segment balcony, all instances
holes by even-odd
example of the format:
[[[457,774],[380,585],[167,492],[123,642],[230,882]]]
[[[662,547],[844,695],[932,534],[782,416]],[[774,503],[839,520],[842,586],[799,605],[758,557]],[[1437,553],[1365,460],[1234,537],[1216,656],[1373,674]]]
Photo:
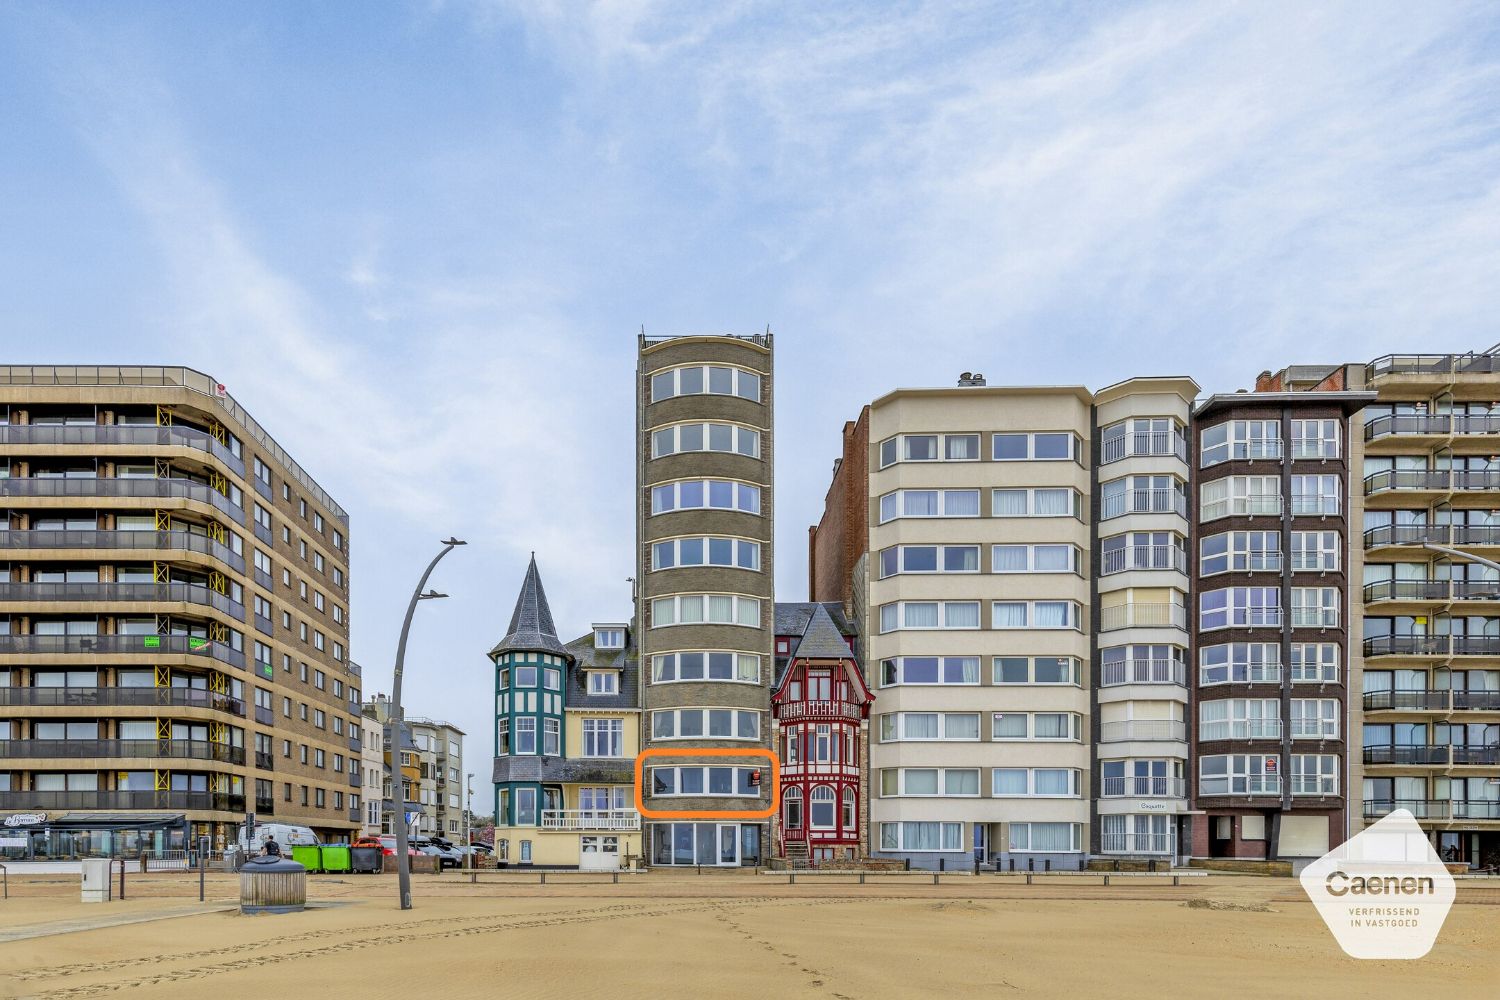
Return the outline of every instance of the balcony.
[[[1488,690],[1454,690],[1452,693],[1453,709],[1457,711],[1479,711],[1500,712],[1500,691]]]
[[[361,811],[358,807],[348,809],[348,821],[352,823],[358,824],[362,822]]]
[[[1451,584],[1452,600],[1460,602],[1493,602],[1500,601],[1500,581],[1476,580],[1453,580]]]
[[[244,558],[223,545],[202,534],[182,530],[160,531],[82,530],[0,530],[0,550],[31,549],[163,551],[186,551],[208,556],[225,564],[235,573],[244,573],[245,567]]]
[[[1124,493],[1107,495],[1102,498],[1100,520],[1128,514],[1173,514],[1186,517],[1186,500],[1184,494],[1174,489],[1152,489],[1128,489]]]
[[[245,803],[244,795],[201,791],[130,791],[126,790],[82,791],[33,791],[0,791],[0,810],[151,810],[168,809],[202,811],[223,811],[243,815]]]
[[[1500,356],[1489,354],[1471,354],[1390,354],[1377,358],[1365,366],[1365,377],[1371,379],[1389,375],[1400,375],[1432,378],[1441,383],[1451,382],[1454,375],[1492,375],[1500,372]]]
[[[1450,544],[1453,529],[1446,525],[1412,524],[1374,526],[1364,531],[1364,544],[1367,549],[1388,546],[1420,546],[1427,541],[1436,544]],[[1500,544],[1500,527],[1480,529],[1486,532],[1492,532],[1494,540],[1491,544]]]
[[[1449,593],[1449,582],[1444,580],[1387,580],[1369,584],[1364,587],[1364,599],[1366,603],[1389,602],[1402,602],[1447,601]],[[1492,589],[1496,586],[1488,585]]]
[[[1407,689],[1405,690],[1383,690],[1366,692],[1362,698],[1365,711],[1447,711],[1449,707],[1449,692],[1445,690],[1431,689]]]
[[[1374,473],[1364,478],[1364,483],[1366,495],[1374,495],[1391,491],[1404,492],[1448,492],[1452,486],[1452,478],[1449,470],[1388,470]]]
[[[1282,732],[1281,719],[1252,719],[1233,721],[1216,721],[1201,724],[1198,734],[1198,739],[1203,742],[1230,740],[1242,741],[1251,740],[1279,740]]]
[[[1443,657],[1449,653],[1449,637],[1445,635],[1436,635],[1398,634],[1394,635],[1377,636],[1365,639],[1363,645],[1364,655],[1368,658],[1384,656],[1424,657]]]
[[[1452,637],[1452,656],[1474,656],[1493,657],[1500,656],[1500,636],[1486,635],[1473,635],[1467,636],[1461,635]]]
[[[348,783],[350,787],[357,788],[362,787],[362,779],[357,764],[358,762],[351,761],[351,765],[355,765],[355,769],[349,772],[348,777]]]
[[[1124,797],[1185,798],[1185,782],[1177,778],[1142,776],[1118,776],[1102,778],[1102,797]]]
[[[1339,608],[1299,608],[1295,607],[1290,610],[1290,623],[1293,628],[1337,628],[1339,624]]]
[[[635,831],[640,829],[641,819],[639,812],[633,809],[618,810],[543,810],[542,815],[541,829],[572,831]]]
[[[1289,511],[1291,515],[1304,517],[1317,516],[1339,516],[1342,510],[1341,497],[1326,495],[1301,495],[1293,494],[1289,501]]]
[[[207,484],[188,479],[174,478],[99,478],[13,477],[0,480],[0,497],[89,498],[186,499],[211,505],[238,523],[244,524],[244,510]]]
[[[241,700],[200,688],[174,687],[75,688],[53,687],[0,687],[0,707],[59,707],[78,708],[138,706],[206,709],[244,717],[245,705]]]
[[[1363,803],[1363,813],[1366,818],[1375,818],[1387,815],[1396,810],[1408,810],[1418,819],[1447,820],[1451,815],[1451,803],[1447,800],[1421,799],[1365,799]]]
[[[1500,469],[1469,470],[1461,469],[1451,470],[1452,489],[1456,491],[1489,491],[1500,490]]]
[[[1293,796],[1316,796],[1323,797],[1338,795],[1338,779],[1334,776],[1319,776],[1315,775],[1305,776],[1293,775],[1290,780],[1290,791]]]
[[[1135,431],[1102,439],[1100,464],[1108,464],[1129,457],[1174,457],[1181,461],[1186,461],[1186,441],[1182,434],[1176,431]]]
[[[274,815],[274,799],[257,797],[254,801],[254,805],[255,811],[258,816],[263,816]]]
[[[1280,494],[1256,494],[1223,498],[1203,505],[1200,510],[1200,521],[1205,522],[1228,516],[1280,516],[1282,512],[1282,499]]]
[[[1129,720],[1131,721],[1108,722],[1101,725],[1100,742],[1153,741],[1164,741],[1183,742],[1186,738],[1184,722],[1169,720]]]
[[[1500,745],[1482,746],[1454,745],[1452,749],[1452,766],[1491,766],[1500,765]]]
[[[243,652],[199,636],[152,635],[95,635],[77,636],[41,635],[0,635],[0,655],[135,654],[158,656],[165,654],[185,654],[206,656],[243,670],[246,662]]]
[[[1100,631],[1108,631],[1136,627],[1168,627],[1186,630],[1186,610],[1181,605],[1166,603],[1148,603],[1128,602],[1122,605],[1100,608],[1099,613]]]
[[[1369,441],[1395,436],[1448,436],[1454,429],[1454,417],[1448,414],[1397,414],[1377,416],[1365,424],[1365,439]]]
[[[81,583],[0,583],[0,603],[34,603],[57,602],[90,603],[186,603],[209,607],[239,621],[245,621],[244,606],[203,584],[183,583],[131,583],[85,582]]]
[[[1459,800],[1451,802],[1451,814],[1453,819],[1477,819],[1500,820],[1500,800],[1486,799],[1482,800]]]
[[[1452,544],[1460,546],[1487,547],[1493,547],[1500,546],[1500,525],[1453,525],[1451,529],[1452,533]],[[1431,539],[1442,544],[1441,539]]]
[[[59,740],[39,739],[25,740],[0,740],[0,759],[16,759],[20,758],[61,760],[92,758],[126,758],[145,759],[164,758],[211,761],[241,765],[245,763],[244,748],[206,741],[184,740]]]
[[[1198,793],[1199,797],[1220,796],[1279,796],[1281,792],[1281,781],[1279,775],[1247,775],[1241,774],[1230,777],[1205,777],[1200,779]]]
[[[805,721],[833,721],[859,723],[864,716],[861,706],[846,702],[831,700],[792,701],[775,707],[776,718],[782,722]]]
[[[1169,855],[1173,852],[1171,833],[1154,834],[1150,833],[1114,833],[1106,832],[1101,834],[1101,854],[1128,854],[1132,855],[1147,854]]]
[[[256,768],[264,770],[274,770],[274,760],[273,755],[269,752],[259,751],[255,751],[254,756],[254,763]]]
[[[1179,547],[1164,545],[1137,545],[1104,551],[1101,563],[1101,575],[1107,575],[1129,571],[1167,570],[1186,573],[1186,552]]]
[[[243,461],[207,432],[183,425],[103,425],[13,424],[0,426],[0,445],[83,445],[126,446],[140,448],[183,447],[209,453],[242,478],[245,472]]]
[[[1404,766],[1446,766],[1449,761],[1449,747],[1445,745],[1372,745],[1363,747],[1363,760],[1366,765]]]
[[[1120,661],[1103,661],[1101,669],[1101,686],[1108,687],[1135,684],[1172,684],[1186,686],[1186,666],[1181,660],[1139,658]]]

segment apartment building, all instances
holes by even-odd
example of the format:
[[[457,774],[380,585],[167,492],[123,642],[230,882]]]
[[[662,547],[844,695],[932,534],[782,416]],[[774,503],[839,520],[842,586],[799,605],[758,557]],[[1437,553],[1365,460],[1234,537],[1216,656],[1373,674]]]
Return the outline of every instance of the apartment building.
[[[1362,666],[1351,656],[1353,701],[1351,744],[1363,748],[1351,763],[1351,833],[1398,808],[1412,811],[1444,859],[1480,867],[1500,863],[1500,568],[1479,560],[1500,560],[1500,354],[1493,352],[1387,356],[1362,364],[1291,367],[1259,377],[1256,390],[1310,393],[1363,390],[1374,397],[1363,409],[1356,494],[1363,494],[1362,538],[1363,571],[1352,594],[1363,603]]]
[[[770,849],[771,782],[759,783],[770,745],[769,692],[773,669],[773,342],[766,336],[693,336],[640,339],[637,376],[637,639],[644,676],[643,703],[649,728],[644,737],[653,757],[645,791],[647,855],[652,865],[757,865]],[[744,752],[693,755],[703,749]]]
[[[463,836],[464,787],[463,752],[464,732],[450,723],[405,713],[403,743],[397,756],[390,746],[391,736],[384,735],[390,724],[392,708],[388,695],[378,694],[362,708],[367,724],[379,728],[383,734],[381,756],[383,801],[392,803],[392,808],[381,812],[382,833],[394,832],[394,790],[391,775],[401,774],[403,804],[402,813],[406,820],[410,836],[454,838]]]
[[[980,376],[966,376],[956,388],[899,389],[874,401],[847,427],[821,522],[809,535],[812,600],[841,602],[862,625],[859,646],[876,691],[868,762],[871,780],[870,853],[930,867],[988,861],[1077,866],[1090,844],[1092,780],[1091,451],[1093,447],[1092,396],[1082,387],[988,387]]]
[[[361,731],[361,745],[360,766],[364,796],[362,806],[360,833],[367,836],[377,836],[390,830],[383,824],[384,803],[390,797],[390,782],[384,745],[383,727],[379,721],[362,711],[359,720]]]
[[[1095,821],[1090,851],[1102,857],[1172,861],[1187,852],[1191,819],[1186,779],[1189,757],[1186,718],[1188,703],[1188,485],[1191,478],[1187,442],[1190,409],[1200,387],[1187,378],[1136,378],[1102,390],[1094,395],[1093,522],[1096,526],[1091,566],[1096,612],[1092,658]]]
[[[1194,828],[1194,857],[1268,859],[1317,858],[1346,839],[1347,829],[1350,653],[1359,635],[1360,608],[1349,581],[1360,579],[1361,548],[1350,544],[1350,525],[1359,523],[1361,504],[1350,470],[1359,468],[1362,436],[1352,419],[1374,396],[1358,391],[1293,392],[1261,385],[1256,392],[1211,396],[1197,404],[1193,422],[1193,592],[1195,805],[1204,814]]]
[[[497,859],[512,864],[613,871],[642,859],[641,816],[635,805],[634,763],[640,746],[639,669],[632,629],[627,623],[596,623],[587,634],[564,645],[559,639],[534,557],[528,568],[506,635],[489,653],[496,672],[496,739],[493,772],[497,807],[494,843]]]
[[[348,515],[214,379],[184,367],[9,367],[0,367],[0,786],[0,815],[26,847],[5,849],[13,857],[125,856],[186,848],[202,835],[222,849],[248,814],[311,827],[327,838],[346,838],[360,820],[359,669],[348,659]]]

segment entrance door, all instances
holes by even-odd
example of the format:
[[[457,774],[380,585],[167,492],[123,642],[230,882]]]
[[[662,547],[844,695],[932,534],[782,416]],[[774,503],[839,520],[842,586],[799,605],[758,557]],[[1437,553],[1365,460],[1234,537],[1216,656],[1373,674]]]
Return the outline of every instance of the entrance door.
[[[739,824],[719,824],[718,829],[719,848],[717,862],[718,866],[739,866]]]
[[[976,822],[973,826],[973,855],[975,860],[982,863],[987,860],[988,852],[988,825]]]
[[[579,865],[580,870],[589,871],[609,871],[618,870],[620,866],[619,839],[617,836],[597,835],[589,835],[581,837],[581,847]]]

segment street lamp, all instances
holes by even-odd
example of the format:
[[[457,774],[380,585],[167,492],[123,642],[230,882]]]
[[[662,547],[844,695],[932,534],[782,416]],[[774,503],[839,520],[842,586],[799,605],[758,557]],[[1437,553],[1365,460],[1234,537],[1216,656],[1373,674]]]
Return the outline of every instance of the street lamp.
[[[465,827],[465,847],[470,848],[465,855],[467,861],[471,862],[470,867],[476,867],[471,863],[474,859],[472,849],[472,783],[475,773],[468,773],[466,782]]]
[[[395,823],[400,909],[411,909],[410,872],[404,790],[399,777],[400,754],[403,745],[404,715],[401,700],[404,659],[410,627],[419,601],[442,598],[448,596],[433,590],[424,590],[430,576],[438,562],[454,548],[467,543],[451,536],[442,543],[445,547],[432,559],[415,588],[408,607],[400,634],[395,662],[390,714],[393,759],[396,763],[396,778],[393,782],[393,789],[402,789],[397,807],[400,822]]]
[[[1500,571],[1500,563],[1454,548],[1429,542],[1422,542],[1423,548],[1443,554],[1473,562]]]

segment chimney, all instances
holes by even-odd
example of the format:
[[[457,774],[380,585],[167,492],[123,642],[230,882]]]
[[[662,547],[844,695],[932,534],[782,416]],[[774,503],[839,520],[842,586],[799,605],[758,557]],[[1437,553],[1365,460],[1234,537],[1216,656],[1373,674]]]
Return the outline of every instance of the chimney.
[[[1279,374],[1274,374],[1267,369],[1256,377],[1255,392],[1277,392],[1283,390],[1283,377]]]
[[[982,387],[987,385],[984,374],[965,372],[960,375],[957,383],[959,387]]]

